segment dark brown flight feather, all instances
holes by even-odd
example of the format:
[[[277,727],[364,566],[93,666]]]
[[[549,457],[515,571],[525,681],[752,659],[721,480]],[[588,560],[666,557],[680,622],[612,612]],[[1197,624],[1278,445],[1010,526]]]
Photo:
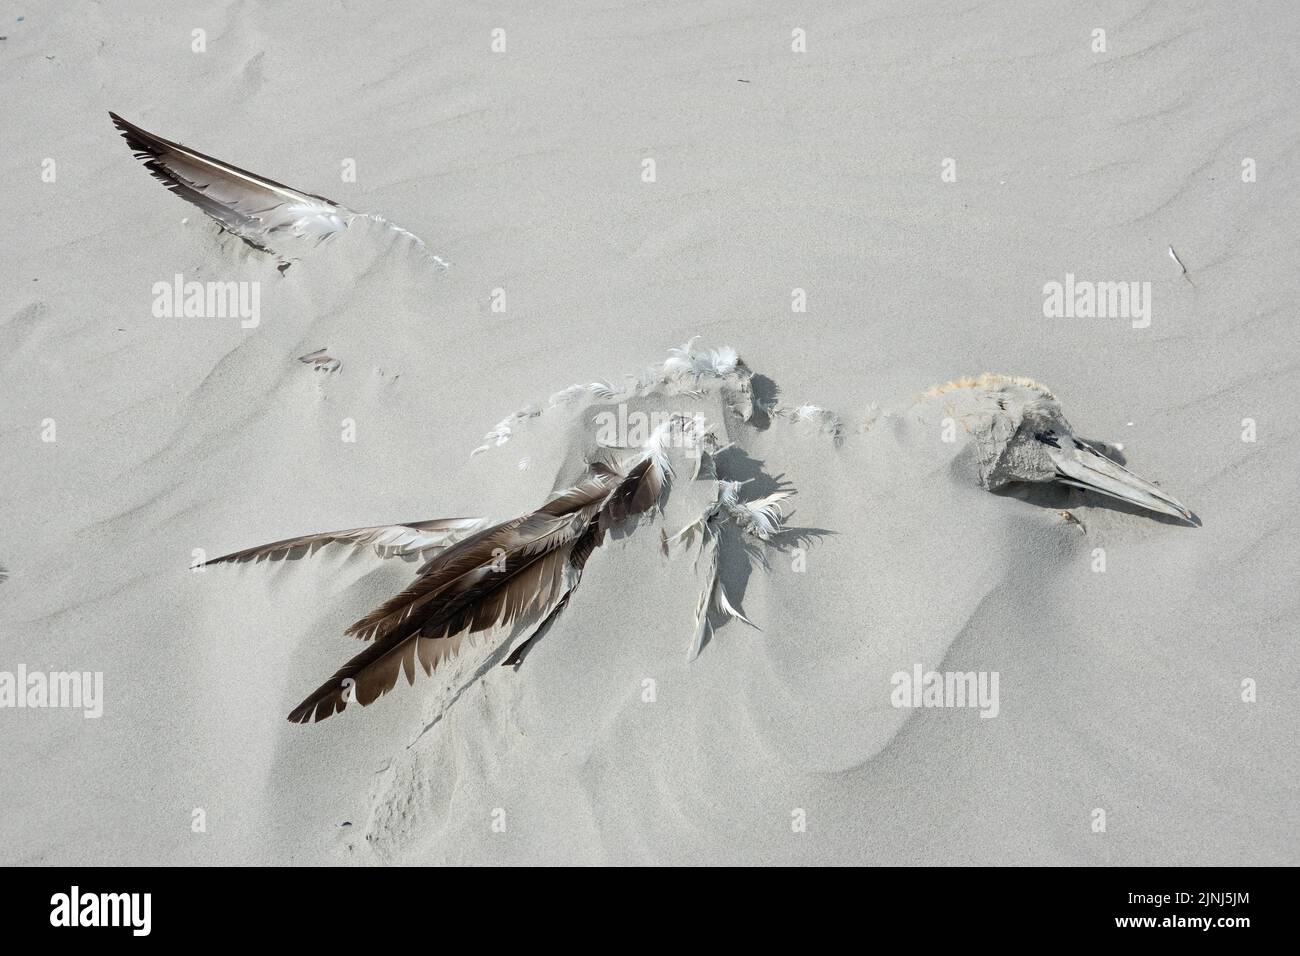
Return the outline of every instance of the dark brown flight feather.
[[[632,516],[642,514],[658,504],[662,495],[665,479],[662,469],[656,466],[654,459],[649,455],[644,460],[633,466],[611,494],[602,511],[602,524],[607,528],[617,526]]]
[[[568,588],[550,613],[524,641],[517,645],[502,663],[502,666],[519,666],[528,651],[542,635],[547,632],[567,605],[572,594],[578,585],[584,567],[591,554],[604,540],[604,531],[597,521],[589,527],[583,538],[576,542],[569,558],[569,564],[572,574]]]
[[[532,627],[530,634],[504,661],[516,665],[535,640],[553,624],[577,585],[586,562],[608,529],[657,505],[667,480],[653,455],[634,458],[625,472],[607,465],[593,465],[577,484],[556,494],[534,512],[493,526],[454,544],[427,562],[411,585],[347,629],[347,633],[372,642],[290,713],[289,720],[302,723],[323,719],[341,711],[353,700],[364,707],[393,689],[401,673],[413,684],[416,660],[427,675],[456,654],[470,636],[520,626]]]

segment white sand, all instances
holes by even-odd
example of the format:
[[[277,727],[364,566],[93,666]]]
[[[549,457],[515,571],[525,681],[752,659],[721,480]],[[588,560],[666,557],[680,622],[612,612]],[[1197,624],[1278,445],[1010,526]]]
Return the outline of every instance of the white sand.
[[[103,671],[105,714],[0,709],[0,863],[636,863],[1300,863],[1296,733],[1298,532],[1297,162],[1300,14],[1292,3],[1079,4],[843,3],[553,4],[553,11],[411,4],[214,3],[9,7],[0,31],[5,226],[0,250],[0,629],[0,669]],[[341,631],[409,580],[415,565],[332,551],[285,564],[186,570],[196,547],[210,556],[300,532],[468,514],[505,518],[537,505],[572,458],[568,427],[545,415],[503,448],[467,457],[500,416],[572,384],[637,372],[692,336],[733,345],[788,406],[813,401],[842,414],[845,443],[783,420],[739,436],[746,454],[798,490],[791,525],[822,529],[800,574],[783,554],[744,581],[742,606],[762,631],[730,623],[688,664],[696,581],[685,561],[664,564],[653,527],[598,552],[567,612],[516,672],[497,667],[444,708],[440,680],[425,680],[316,726],[290,725],[285,714],[358,648]],[[1075,493],[1061,496],[1087,532],[1042,505],[978,490],[908,404],[928,384],[987,368],[1048,382],[1083,434],[1125,443],[1130,464],[1197,510],[1203,529],[1158,522]],[[107,110],[226,160],[403,224],[454,265],[434,274],[397,244],[356,229],[281,276],[148,178],[107,121]],[[890,674],[913,667],[999,672],[1001,713],[891,708]],[[1153,323],[1042,317],[1042,287],[1065,276],[1153,283]],[[153,318],[151,286],[178,273],[195,280],[260,280],[262,321]],[[331,376],[294,361],[323,346],[343,363]],[[807,290],[808,312],[791,313],[791,289]],[[807,53],[790,52],[792,28],[807,30]],[[1107,29],[1107,53],[1090,50],[1092,28]],[[190,51],[192,29],[207,29],[207,52]],[[943,158],[956,159],[957,182],[940,181]],[[506,29],[507,52],[490,52],[495,27]],[[859,429],[872,402],[889,414]]]

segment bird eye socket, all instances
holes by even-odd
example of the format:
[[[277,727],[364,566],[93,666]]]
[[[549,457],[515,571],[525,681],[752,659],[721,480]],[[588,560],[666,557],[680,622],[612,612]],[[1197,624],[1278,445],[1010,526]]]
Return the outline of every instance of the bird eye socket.
[[[1056,439],[1056,435],[1053,429],[1045,432],[1036,432],[1033,437],[1041,443],[1049,445],[1053,447],[1060,448],[1060,444]]]

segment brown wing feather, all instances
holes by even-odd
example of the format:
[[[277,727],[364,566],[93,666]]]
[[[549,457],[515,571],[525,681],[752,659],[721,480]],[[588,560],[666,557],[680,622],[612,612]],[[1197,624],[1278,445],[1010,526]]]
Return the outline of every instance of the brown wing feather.
[[[502,666],[518,666],[540,637],[547,632],[567,605],[570,598],[580,582],[582,572],[588,559],[595,549],[603,542],[604,532],[599,522],[593,522],[585,534],[575,543],[569,558],[569,568],[572,573],[567,589],[551,611],[526,640],[520,643],[502,663]]]
[[[405,673],[409,684],[414,682],[416,661],[428,675],[444,661],[454,656],[470,635],[532,619],[543,620],[566,593],[564,567],[569,562],[573,540],[529,560],[514,572],[493,575],[500,580],[484,582],[481,591],[465,596],[420,625],[406,627],[379,640],[354,657],[289,714],[289,720],[300,723],[324,719],[345,709],[351,698],[363,707],[392,690],[400,674]]]
[[[364,707],[393,689],[401,673],[413,684],[417,662],[428,675],[457,652],[471,635],[532,621],[540,624],[508,660],[517,664],[524,650],[562,611],[586,563],[610,526],[656,505],[662,492],[665,478],[649,457],[634,464],[625,475],[607,467],[593,468],[581,483],[556,494],[536,512],[489,528],[453,545],[426,564],[416,581],[348,629],[350,633],[375,642],[353,658],[290,713],[291,722],[320,721],[345,709],[351,698]]]
[[[623,475],[607,470],[599,470],[594,466],[589,466],[589,473],[575,485],[552,495],[550,499],[538,509],[537,513],[560,516],[573,513],[603,501],[618,485],[623,479]]]
[[[644,513],[659,503],[665,484],[663,472],[648,455],[633,465],[604,503],[601,514],[601,522],[606,529],[615,527],[630,517]]]
[[[482,524],[482,518],[452,518],[350,529],[297,536],[253,547],[208,560],[204,565],[283,559],[296,549],[306,549],[306,554],[313,554],[322,547],[334,543],[347,543],[359,548],[371,544],[382,557],[409,554],[445,546],[455,540],[456,536]]]
[[[586,519],[579,515],[552,516],[535,513],[490,528],[452,546],[428,562],[419,576],[401,592],[349,627],[345,633],[363,640],[379,640],[394,633],[422,625],[450,599],[475,590],[487,578],[492,584],[509,577],[525,557],[546,552],[576,538],[580,534]]]
[[[547,550],[558,543],[580,537],[593,510],[605,500],[621,476],[592,473],[575,485],[556,494],[536,512],[490,527],[455,544],[426,563],[409,586],[348,628],[346,633],[362,640],[381,639],[414,619],[418,623],[433,611],[429,606],[472,588],[490,568],[499,567],[503,556],[508,566],[517,562],[520,556]]]

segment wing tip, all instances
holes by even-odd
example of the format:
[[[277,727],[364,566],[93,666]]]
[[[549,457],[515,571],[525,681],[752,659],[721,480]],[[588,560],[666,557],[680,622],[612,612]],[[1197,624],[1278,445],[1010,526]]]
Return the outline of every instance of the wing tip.
[[[110,110],[108,114],[114,127],[125,137],[129,137],[133,135],[139,135],[143,130],[120,115]]]
[[[312,695],[297,706],[288,716],[287,721],[298,724],[305,724],[322,721],[346,708],[347,702],[334,696],[319,697]]]

